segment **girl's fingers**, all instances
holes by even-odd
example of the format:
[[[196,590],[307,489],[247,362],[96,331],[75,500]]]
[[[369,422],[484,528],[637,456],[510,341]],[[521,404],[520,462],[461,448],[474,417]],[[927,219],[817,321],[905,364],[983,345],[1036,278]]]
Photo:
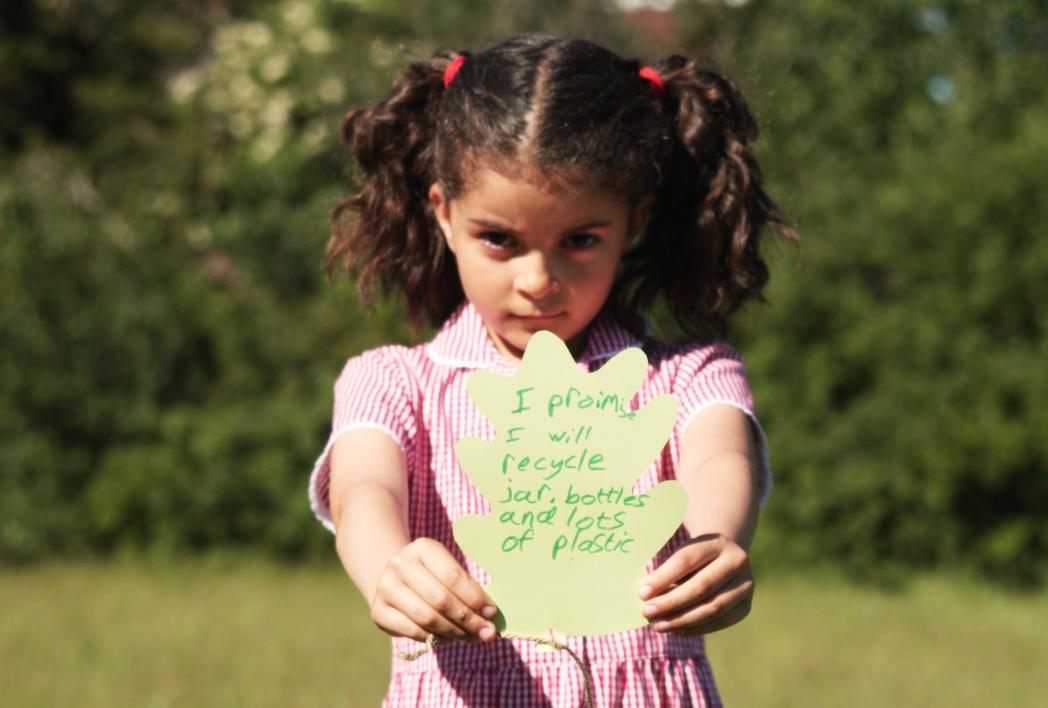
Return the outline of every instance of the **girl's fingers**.
[[[413,623],[427,632],[450,638],[464,640],[473,638],[466,631],[450,621],[418,595],[411,587],[402,583],[397,583],[386,590],[383,598],[388,605],[402,613]]]
[[[422,562],[438,580],[478,614],[489,619],[496,614],[495,605],[483,589],[465,570],[443,544],[433,541],[435,547],[420,556]]]
[[[712,597],[733,578],[737,578],[744,569],[731,559],[721,555],[697,572],[693,576],[660,594],[649,598],[644,604],[643,613],[649,619],[663,615],[674,613],[702,602],[705,598]]]
[[[436,547],[420,556],[421,562],[432,575],[437,580],[460,601],[470,609],[473,615],[462,626],[478,635],[486,628],[490,628],[492,637],[494,632],[494,626],[490,621],[497,613],[496,606],[484,590],[466,571],[442,544],[434,542]],[[485,639],[491,638],[486,633],[480,638]]]
[[[734,606],[730,611],[715,618],[676,632],[679,636],[695,636],[709,634],[732,626],[742,621],[750,612],[751,600],[745,600]]]
[[[715,538],[699,537],[699,539],[681,548],[648,576],[641,586],[640,593],[642,599],[647,599],[661,593],[673,583],[678,581],[709,563],[719,555],[722,549],[722,544]]]
[[[436,577],[427,566],[420,563],[410,565],[404,568],[400,579],[412,593],[431,610],[437,613],[446,621],[455,625],[464,638],[475,638],[480,636],[481,631],[487,627],[491,631],[485,634],[494,635],[494,627],[482,617],[476,613]]]
[[[753,582],[750,577],[739,577],[726,584],[722,590],[706,602],[685,608],[683,611],[661,618],[653,624],[653,629],[658,632],[681,632],[689,634],[700,634],[715,631],[739,622],[749,613],[752,598]]]
[[[384,603],[377,603],[371,613],[372,621],[381,629],[391,635],[407,637],[423,643],[428,637],[429,633],[410,620],[402,613],[396,609]]]

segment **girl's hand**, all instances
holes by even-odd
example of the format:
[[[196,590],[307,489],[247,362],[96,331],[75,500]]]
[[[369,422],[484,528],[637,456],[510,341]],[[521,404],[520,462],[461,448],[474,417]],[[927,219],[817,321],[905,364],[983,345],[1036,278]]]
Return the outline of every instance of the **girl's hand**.
[[[724,629],[744,619],[750,613],[754,584],[747,551],[722,533],[710,533],[695,537],[690,543],[680,549],[646,578],[640,590],[641,598],[645,600],[644,614],[653,624],[654,631],[690,635],[700,635]]]
[[[389,560],[379,578],[374,597],[371,602],[371,618],[379,628],[391,635],[407,637],[424,642],[430,634],[445,638],[473,641],[489,641],[497,634],[494,625],[489,621],[497,612],[494,603],[441,543],[431,538],[419,538],[404,547]]]

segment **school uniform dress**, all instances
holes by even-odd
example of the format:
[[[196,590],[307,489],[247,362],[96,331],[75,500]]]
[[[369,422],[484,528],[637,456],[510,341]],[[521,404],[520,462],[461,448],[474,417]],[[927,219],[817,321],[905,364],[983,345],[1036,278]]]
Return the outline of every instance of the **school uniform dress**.
[[[465,557],[452,536],[452,523],[464,515],[491,514],[491,506],[462,471],[453,453],[456,442],[465,437],[494,438],[495,429],[466,393],[466,379],[476,369],[511,375],[518,365],[496,350],[477,311],[467,301],[452,314],[430,343],[409,347],[394,345],[369,350],[349,360],[335,383],[332,434],[316,463],[308,486],[311,506],[320,521],[333,532],[328,499],[331,448],[340,434],[360,425],[385,431],[404,451],[409,485],[409,521],[411,538],[428,537],[441,541],[482,586],[490,581],[486,571]],[[567,652],[550,650],[525,640],[498,639],[484,644],[450,642],[409,663],[397,656],[423,646],[410,639],[394,637],[391,679],[383,706],[582,706],[584,678]],[[763,507],[772,486],[764,434],[754,416],[752,398],[740,355],[724,342],[672,346],[638,339],[604,313],[593,322],[585,350],[577,365],[592,373],[625,347],[642,347],[650,361],[648,374],[632,404],[638,408],[662,393],[676,396],[679,417],[666,447],[635,484],[633,493],[643,493],[659,482],[674,478],[679,458],[679,438],[693,414],[712,405],[730,405],[744,412],[752,421],[760,452],[759,499]],[[567,637],[565,643],[589,666],[593,679],[595,706],[721,706],[721,702],[705,651],[704,637],[677,637],[644,628],[595,637]],[[649,572],[689,539],[683,525],[650,564]]]

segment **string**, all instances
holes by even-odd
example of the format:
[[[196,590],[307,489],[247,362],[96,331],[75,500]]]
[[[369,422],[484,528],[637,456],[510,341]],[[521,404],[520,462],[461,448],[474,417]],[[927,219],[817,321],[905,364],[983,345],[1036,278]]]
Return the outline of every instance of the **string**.
[[[567,652],[575,662],[584,680],[584,700],[586,708],[592,708],[592,678],[589,670],[579,656],[569,647],[552,636],[521,635],[510,633],[499,634],[502,638],[523,640],[550,647],[556,650],[562,650]],[[413,652],[398,653],[399,658],[406,661],[413,661],[430,652],[439,644],[444,644],[451,640],[442,641],[433,634],[428,634],[424,647]]]

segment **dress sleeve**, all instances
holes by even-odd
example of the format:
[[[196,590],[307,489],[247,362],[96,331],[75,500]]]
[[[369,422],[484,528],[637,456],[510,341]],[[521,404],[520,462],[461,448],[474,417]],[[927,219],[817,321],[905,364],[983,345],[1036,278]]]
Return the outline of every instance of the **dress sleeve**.
[[[335,531],[329,507],[330,460],[332,447],[342,433],[357,427],[370,427],[385,431],[404,452],[410,475],[413,461],[412,451],[416,428],[414,404],[404,372],[391,347],[383,347],[365,352],[348,360],[334,385],[334,400],[331,432],[323,451],[316,461],[310,477],[308,492],[311,507],[318,520],[331,531]]]
[[[714,405],[729,405],[742,411],[750,420],[757,447],[758,471],[758,496],[760,508],[766,504],[771,492],[772,480],[766,436],[754,412],[753,396],[748,383],[742,358],[734,348],[722,341],[686,349],[681,355],[673,389],[679,408],[676,428],[674,433],[678,440],[693,417],[702,410]]]

